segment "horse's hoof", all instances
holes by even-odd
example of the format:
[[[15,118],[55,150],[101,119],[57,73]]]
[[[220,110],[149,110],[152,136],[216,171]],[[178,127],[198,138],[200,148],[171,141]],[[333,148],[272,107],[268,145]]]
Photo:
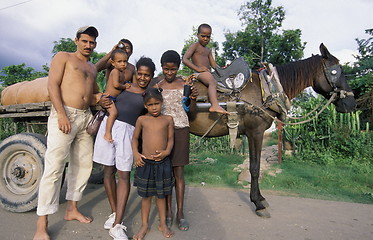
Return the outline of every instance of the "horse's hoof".
[[[261,201],[260,201],[262,205],[266,208],[270,207],[269,206],[269,204],[265,199]]]
[[[256,214],[260,217],[266,218],[270,218],[271,217],[270,214],[267,209],[259,209],[261,210],[256,210]]]

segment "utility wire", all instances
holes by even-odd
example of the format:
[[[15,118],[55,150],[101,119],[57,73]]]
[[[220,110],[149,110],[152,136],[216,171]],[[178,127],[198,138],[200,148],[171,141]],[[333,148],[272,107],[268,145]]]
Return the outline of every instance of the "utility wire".
[[[29,2],[33,0],[29,0],[27,1],[26,1],[12,5],[7,7],[1,8],[0,7],[0,11],[10,8],[23,4]]]

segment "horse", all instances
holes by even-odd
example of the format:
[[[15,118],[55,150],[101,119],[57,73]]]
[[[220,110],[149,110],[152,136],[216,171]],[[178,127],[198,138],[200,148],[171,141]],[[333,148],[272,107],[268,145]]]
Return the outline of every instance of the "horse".
[[[335,97],[333,102],[338,112],[345,113],[353,111],[356,105],[355,99],[343,73],[338,59],[329,53],[328,49],[321,43],[319,48],[322,55],[313,55],[306,59],[292,62],[282,65],[276,66],[278,74],[283,90],[289,99],[292,99],[302,92],[306,87],[312,87],[315,92],[320,94],[327,99],[331,98],[331,94],[334,93]],[[250,75],[250,79],[247,84],[240,93],[233,96],[227,96],[227,94],[218,93],[219,102],[225,102],[233,99],[238,102],[243,102],[243,105],[237,107],[238,126],[237,135],[246,135],[248,139],[249,151],[249,170],[251,175],[250,192],[250,199],[257,209],[255,211],[258,216],[265,217],[271,217],[266,208],[270,205],[262,195],[259,188],[260,158],[264,133],[271,125],[278,113],[268,108],[263,107],[263,102],[261,85],[258,71],[253,71]],[[195,135],[200,136],[215,137],[228,135],[229,131],[227,124],[229,118],[225,115],[220,117],[218,113],[211,113],[197,108],[196,112],[190,117],[190,132]],[[207,96],[207,87],[196,81],[195,86],[201,96]]]

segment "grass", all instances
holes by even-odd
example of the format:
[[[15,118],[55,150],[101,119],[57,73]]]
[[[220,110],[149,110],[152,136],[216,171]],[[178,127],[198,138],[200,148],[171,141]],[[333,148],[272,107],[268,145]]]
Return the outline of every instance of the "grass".
[[[273,168],[282,168],[282,173],[274,176],[265,175],[261,183],[261,188],[264,189],[286,192],[290,194],[296,194],[301,197],[351,202],[364,203],[373,204],[373,179],[370,173],[359,173],[346,166],[324,166],[302,161],[283,161],[281,165],[274,165]]]
[[[365,166],[365,171],[359,171],[353,164],[327,165],[318,164],[310,161],[300,161],[295,158],[285,157],[281,164],[274,164],[269,171],[281,168],[282,172],[273,176],[265,173],[260,185],[261,190],[270,190],[275,193],[283,194],[308,198],[351,202],[373,204],[373,179],[372,175],[373,169],[372,165]],[[244,186],[238,183],[238,178],[239,172],[232,170],[243,162],[247,155],[243,156],[235,153],[216,153],[216,151],[191,153],[191,164],[185,167],[185,174],[186,184],[193,186],[199,186],[203,183],[208,187],[219,187],[242,188]],[[276,138],[271,141],[267,141],[266,146],[277,144]]]
[[[203,152],[196,154],[191,154],[190,158],[191,160],[189,165],[185,167],[185,178],[186,184],[194,186],[203,185],[213,187],[227,187],[238,188],[243,187],[238,184],[238,178],[239,172],[233,171],[234,168],[238,165],[242,163],[245,157],[240,155],[232,154],[224,154]]]

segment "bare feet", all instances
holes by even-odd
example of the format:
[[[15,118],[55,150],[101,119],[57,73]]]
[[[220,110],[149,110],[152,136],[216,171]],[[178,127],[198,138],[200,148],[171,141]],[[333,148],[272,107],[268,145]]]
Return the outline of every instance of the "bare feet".
[[[142,226],[137,234],[133,236],[133,240],[140,240],[144,239],[145,235],[149,232],[149,230],[147,226]]]
[[[104,134],[104,139],[110,143],[113,143],[112,134],[107,132]]]
[[[215,106],[212,105],[209,109],[209,112],[216,112],[218,113],[230,115],[230,113],[228,112],[219,105]]]
[[[83,215],[76,209],[74,209],[70,211],[66,211],[65,214],[64,219],[68,221],[75,220],[76,220],[82,223],[88,223],[92,222],[92,219],[89,217]]]
[[[171,231],[167,226],[168,225],[163,225],[162,227],[161,224],[158,228],[162,233],[165,238],[170,238],[174,236],[174,232]]]
[[[37,227],[36,232],[34,236],[33,240],[50,240],[50,238],[47,232],[48,223],[47,216],[39,216],[37,222]]]

